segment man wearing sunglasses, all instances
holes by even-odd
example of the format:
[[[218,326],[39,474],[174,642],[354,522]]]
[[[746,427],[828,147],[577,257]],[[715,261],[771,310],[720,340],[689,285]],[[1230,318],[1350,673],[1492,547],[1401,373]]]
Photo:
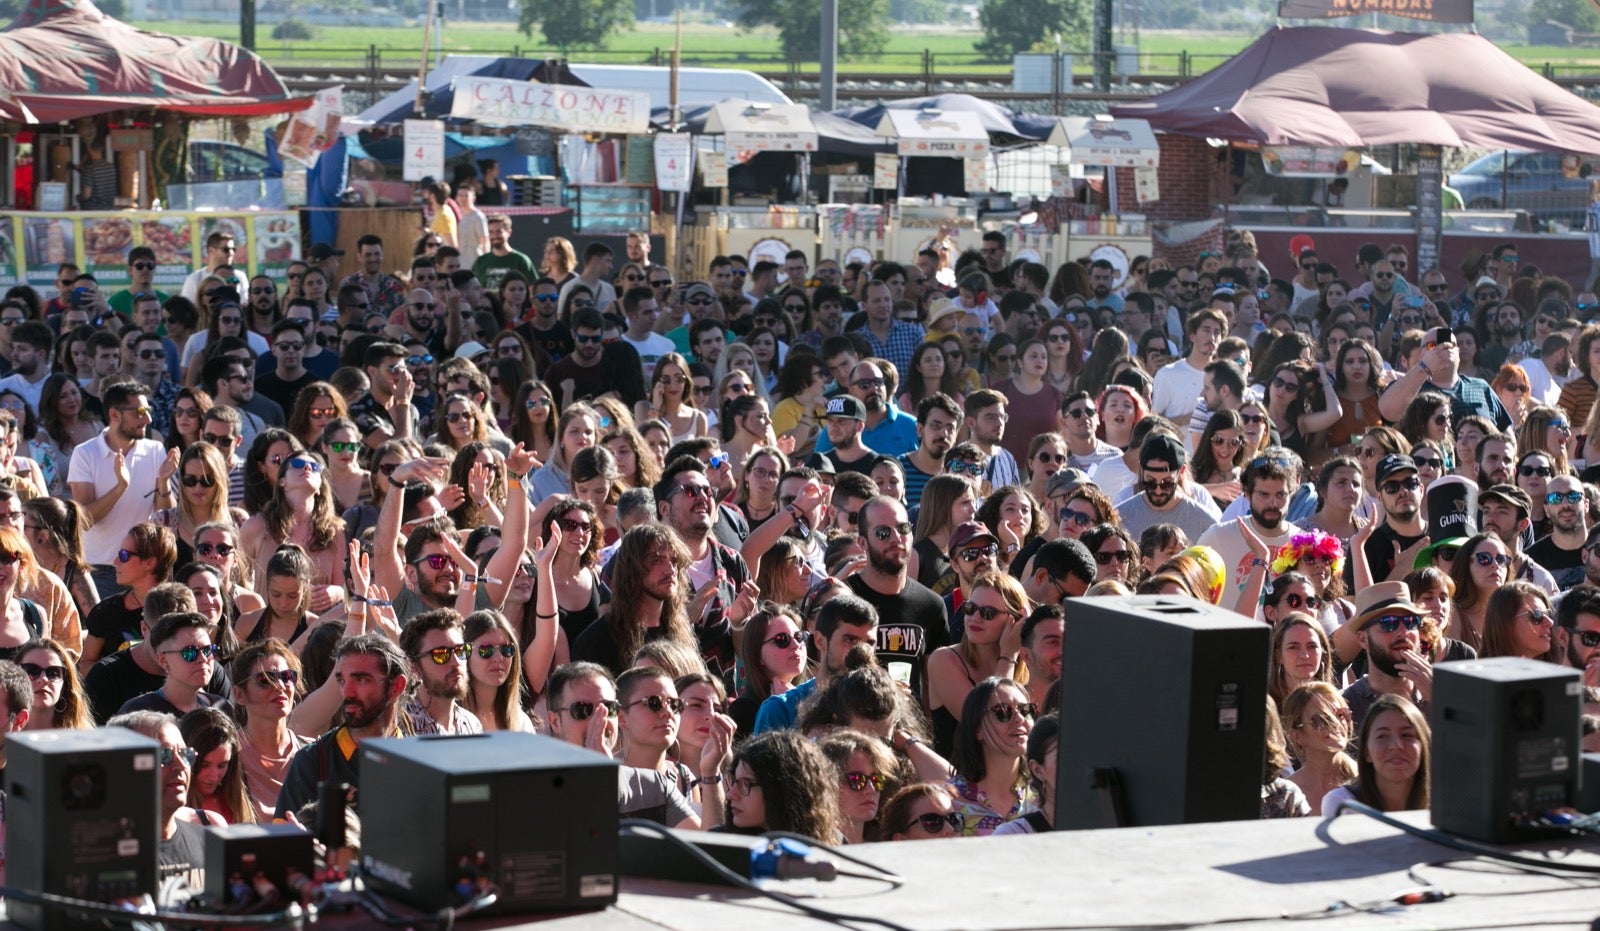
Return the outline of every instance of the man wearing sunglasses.
[[[570,354],[575,348],[571,329],[558,318],[559,286],[552,277],[541,276],[530,285],[530,299],[533,305],[533,316],[517,324],[516,330],[530,346],[542,348],[552,360],[558,360]]]
[[[1409,455],[1391,454],[1381,458],[1374,468],[1375,491],[1381,503],[1385,521],[1375,529],[1365,544],[1364,550],[1374,580],[1388,580],[1398,563],[1409,569],[1417,552],[1427,544],[1427,528],[1421,513],[1422,493],[1416,464]]]
[[[1509,484],[1496,484],[1479,492],[1480,527],[1483,531],[1494,534],[1506,546],[1512,561],[1506,580],[1523,580],[1532,582],[1552,595],[1558,593],[1559,589],[1553,575],[1523,550],[1523,538],[1530,525],[1531,501],[1528,493],[1519,487]]]
[[[1420,628],[1423,610],[1414,603],[1404,582],[1379,582],[1358,593],[1355,600],[1355,615],[1349,623],[1356,630],[1357,639],[1369,660],[1367,674],[1345,689],[1343,695],[1350,708],[1354,728],[1358,731],[1366,714],[1379,695],[1394,694],[1410,699],[1426,714],[1431,697],[1433,675],[1431,662],[1422,650]]]
[[[391,439],[419,436],[420,416],[412,404],[415,383],[407,363],[406,351],[402,345],[387,341],[370,343],[364,354],[363,362],[370,389],[350,405],[350,416],[360,429],[367,445],[374,449]]]
[[[1162,523],[1174,524],[1182,528],[1190,540],[1197,540],[1218,521],[1219,514],[1197,502],[1184,488],[1188,476],[1187,453],[1176,437],[1163,432],[1154,432],[1145,439],[1139,450],[1139,492],[1119,505],[1124,526],[1137,538],[1149,527]]]
[[[254,372],[250,365],[228,354],[219,354],[208,360],[201,369],[201,383],[211,393],[217,404],[232,407],[240,413],[242,443],[247,449],[254,441],[255,437],[269,426],[282,426],[284,422],[283,410],[277,403],[263,397],[258,399],[255,393]],[[275,421],[269,415],[275,413]]]
[[[216,648],[213,642],[215,626],[207,617],[198,613],[185,611],[167,614],[159,618],[149,630],[150,645],[164,677],[159,688],[129,700],[118,709],[118,715],[133,711],[154,711],[180,718],[191,711],[220,705],[224,698],[206,690],[216,671]]]
[[[182,878],[193,888],[203,888],[205,884],[205,828],[199,823],[177,817],[188,803],[189,788],[196,760],[195,751],[186,746],[176,721],[168,715],[156,712],[141,711],[120,715],[108,723],[129,729],[157,742],[160,746],[156,756],[160,794],[160,835],[157,853],[159,879]]]
[[[1588,506],[1582,482],[1570,475],[1558,475],[1548,481],[1544,500],[1545,512],[1550,521],[1550,533],[1532,544],[1527,551],[1529,558],[1552,573],[1558,590],[1565,591],[1585,580],[1583,550],[1588,536],[1587,515]]]
[[[1402,419],[1407,406],[1423,390],[1435,391],[1452,398],[1452,421],[1459,423],[1467,417],[1475,415],[1487,418],[1501,431],[1508,431],[1514,426],[1511,418],[1487,381],[1459,374],[1459,349],[1447,328],[1434,328],[1424,335],[1422,352],[1418,360],[1387,388],[1379,398],[1379,411],[1386,422],[1397,422]]]
[[[1062,402],[1058,415],[1058,428],[1067,440],[1068,463],[1073,467],[1088,472],[1104,461],[1120,456],[1122,451],[1097,437],[1098,412],[1093,400],[1086,391],[1078,391],[1067,396]]]
[[[168,300],[169,295],[155,288],[153,284],[157,266],[155,252],[150,246],[135,246],[129,250],[127,258],[129,286],[111,295],[107,301],[109,307],[126,318],[131,316],[135,295],[142,293],[152,293],[162,305]]]
[[[1556,602],[1557,625],[1555,635],[1565,642],[1565,652],[1567,664],[1583,673],[1583,685],[1589,688],[1600,688],[1600,587],[1592,584],[1581,584],[1567,592]]]
[[[900,501],[879,495],[867,501],[857,513],[857,534],[868,557],[866,567],[846,581],[852,590],[875,609],[881,622],[877,632],[877,651],[881,664],[905,663],[911,666],[910,682],[913,695],[923,695],[926,656],[934,650],[950,643],[950,626],[943,599],[908,574],[906,561],[913,545],[912,526]]]
[[[270,340],[273,350],[272,356],[273,368],[255,378],[255,393],[276,403],[285,410],[290,410],[301,389],[317,381],[317,376],[305,367],[306,354],[312,342],[305,326],[296,320],[283,319],[272,326]]]
[[[942,596],[951,628],[949,639],[953,642],[961,640],[962,616],[960,612],[968,594],[978,578],[1000,566],[1000,541],[985,525],[976,521],[969,521],[959,525],[951,531],[947,553],[950,565],[957,578],[957,585]]]
[[[291,814],[299,816],[306,805],[317,800],[321,782],[330,781],[356,786],[357,794],[351,808],[359,807],[359,744],[366,739],[404,736],[400,727],[401,703],[409,684],[407,658],[399,646],[382,634],[368,633],[341,640],[336,647],[333,672],[324,688],[337,689],[345,722],[295,753],[289,765],[276,806],[275,817],[282,820]]]
[[[463,618],[453,608],[442,608],[418,614],[406,622],[400,637],[400,646],[409,661],[410,676],[417,682],[417,688],[401,705],[401,713],[410,723],[412,733],[420,735],[433,734],[461,735],[482,733],[482,722],[464,705],[469,689],[467,657],[471,647],[463,641]]]
[[[850,409],[860,408],[860,420],[864,427],[858,438],[863,447],[881,455],[898,456],[915,448],[917,441],[916,419],[888,401],[884,374],[874,362],[863,361],[856,364],[851,372],[847,395],[859,403]],[[831,431],[819,437],[815,449],[819,453],[831,453],[836,447]],[[835,465],[842,468],[840,458],[835,458]],[[842,395],[829,401],[842,400]]]
[[[595,308],[584,308],[576,312],[571,319],[575,348],[573,352],[550,366],[545,375],[546,384],[575,400],[588,400],[611,389],[610,380],[600,365],[605,320]]]
[[[181,613],[194,614],[197,610],[194,594],[184,584],[167,582],[149,589],[141,606],[137,624],[141,638],[130,647],[107,654],[83,672],[84,692],[89,701],[96,724],[102,725],[129,701],[161,689],[165,682],[163,666],[151,636],[155,626],[166,616]],[[220,695],[227,690],[227,682],[219,664],[211,663],[210,677],[203,688],[207,692]]]

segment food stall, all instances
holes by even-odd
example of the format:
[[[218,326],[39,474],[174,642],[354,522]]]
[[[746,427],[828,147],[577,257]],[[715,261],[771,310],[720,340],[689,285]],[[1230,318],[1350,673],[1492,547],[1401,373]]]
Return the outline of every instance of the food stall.
[[[1118,213],[1118,168],[1133,169],[1137,202],[1152,200],[1157,192],[1160,147],[1148,122],[1140,119],[1114,119],[1107,116],[1088,117],[1062,117],[1046,142],[1059,147],[1066,157],[1066,165],[1102,171],[1100,196],[1092,199],[1081,217],[1070,217],[1061,225],[1058,249],[1063,257],[1087,255],[1093,260],[1109,260],[1117,274],[1113,287],[1120,287],[1128,274],[1133,256],[1150,254],[1153,247],[1146,216],[1141,213]]]

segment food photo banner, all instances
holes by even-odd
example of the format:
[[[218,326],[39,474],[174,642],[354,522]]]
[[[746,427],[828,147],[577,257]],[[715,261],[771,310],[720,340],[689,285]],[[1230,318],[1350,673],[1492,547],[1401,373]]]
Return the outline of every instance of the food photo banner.
[[[157,256],[156,287],[170,293],[180,288],[186,276],[203,261],[202,245],[212,232],[221,231],[231,235],[250,275],[265,274],[281,279],[289,264],[300,256],[300,224],[298,212],[245,212],[236,214],[172,211],[128,211],[113,213],[0,213],[0,288],[23,283],[46,289],[53,287],[58,265],[70,261],[94,275],[107,294],[125,288],[129,283],[127,256],[133,246],[150,246]]]
[[[1329,19],[1375,13],[1382,13],[1404,18],[1441,23],[1472,23],[1474,19],[1474,0],[1280,0],[1278,11],[1279,19]]]

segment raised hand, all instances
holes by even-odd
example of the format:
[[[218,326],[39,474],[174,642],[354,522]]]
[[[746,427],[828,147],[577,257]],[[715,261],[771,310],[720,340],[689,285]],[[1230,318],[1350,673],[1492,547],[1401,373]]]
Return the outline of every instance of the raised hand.
[[[514,475],[525,475],[540,466],[535,453],[519,443],[506,457],[506,465],[508,473]]]
[[[459,485],[451,484],[443,487],[435,494],[441,506],[446,512],[454,510],[462,505],[466,500],[466,491]]]
[[[158,470],[157,487],[159,488],[168,483],[178,470],[181,452],[178,448],[168,449],[166,456]]]

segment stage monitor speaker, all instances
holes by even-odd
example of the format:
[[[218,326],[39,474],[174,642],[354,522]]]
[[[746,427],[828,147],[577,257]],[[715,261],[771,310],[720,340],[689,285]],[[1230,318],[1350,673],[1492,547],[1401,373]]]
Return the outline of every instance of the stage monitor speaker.
[[[1566,834],[1566,829],[1541,820],[1545,812],[1578,805],[1581,770],[1580,729],[1582,691],[1580,670],[1529,659],[1499,657],[1443,663],[1435,666],[1431,709],[1432,747],[1431,819],[1435,827],[1451,833],[1491,843],[1505,843]]]
[[[361,866],[368,882],[380,892],[427,911],[457,906],[490,888],[499,899],[485,914],[605,908],[616,900],[619,851],[618,764],[614,759],[546,736],[514,732],[365,740],[360,747]]]
[[[158,890],[159,743],[121,726],[88,730],[23,731],[6,735],[6,882],[14,887],[106,903],[129,901]],[[11,922],[36,931],[90,927],[85,917],[13,899],[7,903]]]
[[[1060,830],[1256,819],[1260,818],[1270,627],[1232,612],[1191,600],[1160,596],[1067,599],[1062,653],[1056,823]]]

